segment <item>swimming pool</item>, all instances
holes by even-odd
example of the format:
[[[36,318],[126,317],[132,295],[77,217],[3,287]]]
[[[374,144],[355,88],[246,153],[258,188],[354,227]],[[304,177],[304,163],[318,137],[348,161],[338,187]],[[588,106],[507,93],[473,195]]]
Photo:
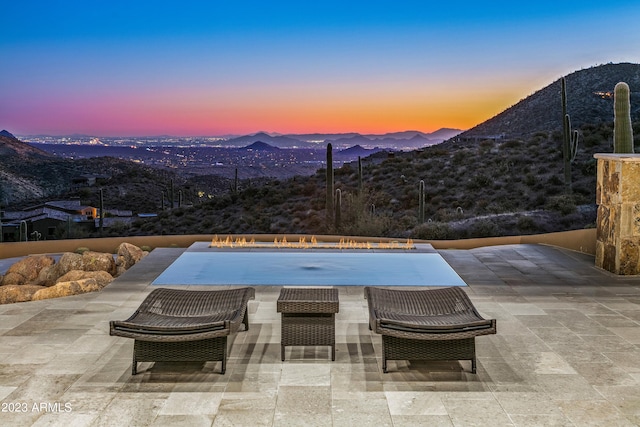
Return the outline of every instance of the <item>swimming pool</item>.
[[[239,248],[227,249],[211,248],[198,242],[182,254],[164,271],[153,281],[151,285],[246,285],[257,286],[261,285],[282,286],[466,286],[466,284],[441,256],[428,245],[417,245],[415,250],[388,251],[382,250],[312,250],[244,249]]]

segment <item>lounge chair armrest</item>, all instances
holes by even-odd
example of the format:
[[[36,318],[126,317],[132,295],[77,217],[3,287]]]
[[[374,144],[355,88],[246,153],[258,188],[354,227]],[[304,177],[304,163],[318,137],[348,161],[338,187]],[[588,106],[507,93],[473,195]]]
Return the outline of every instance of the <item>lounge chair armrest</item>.
[[[493,328],[496,321],[490,320],[480,320],[476,322],[461,324],[435,324],[431,325],[406,322],[390,319],[378,318],[376,320],[377,330],[388,329],[408,332],[438,334],[447,334],[459,332],[468,332]]]
[[[161,326],[123,321],[110,321],[110,330],[112,335],[117,331],[154,335],[179,335],[218,331],[224,330],[230,328],[230,321],[225,320],[204,325],[190,325],[186,323],[179,325],[165,325]]]

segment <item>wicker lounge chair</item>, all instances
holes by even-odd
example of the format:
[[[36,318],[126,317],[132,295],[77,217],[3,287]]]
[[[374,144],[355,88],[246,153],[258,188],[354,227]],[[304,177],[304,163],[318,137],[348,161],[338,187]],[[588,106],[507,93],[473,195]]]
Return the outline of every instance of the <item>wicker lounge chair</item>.
[[[245,288],[226,290],[199,291],[158,288],[150,293],[131,317],[125,321],[110,321],[110,335],[134,338],[132,374],[137,374],[137,362],[152,361],[222,361],[221,374],[225,374],[227,350],[227,337],[239,331],[242,324],[245,331],[249,328],[247,309],[248,300],[254,298],[256,291],[252,288]]]
[[[460,287],[441,288],[426,290],[395,290],[365,286],[365,297],[368,301],[369,313],[369,329],[382,335],[383,361],[383,372],[387,373],[387,360],[471,360],[473,373],[476,373],[475,336],[496,334],[496,320],[481,317],[464,291]]]

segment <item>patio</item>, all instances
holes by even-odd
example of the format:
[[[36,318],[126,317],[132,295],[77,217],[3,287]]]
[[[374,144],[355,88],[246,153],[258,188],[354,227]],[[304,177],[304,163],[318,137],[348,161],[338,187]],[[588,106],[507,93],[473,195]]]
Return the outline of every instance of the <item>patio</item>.
[[[216,364],[180,363],[141,363],[135,378],[130,373],[133,341],[109,336],[108,320],[127,319],[150,291],[150,283],[185,250],[161,247],[97,294],[0,306],[0,424],[8,425],[120,426],[124,425],[247,426],[402,426],[431,425],[438,426],[639,425],[640,417],[640,277],[620,277],[595,268],[592,256],[544,245],[508,245],[465,250],[437,250],[468,284],[465,290],[482,315],[497,319],[498,334],[477,338],[478,374],[471,374],[465,362],[390,362],[390,373],[381,373],[380,337],[367,330],[367,306],[361,286],[339,287],[340,311],[336,315],[336,361],[331,362],[329,347],[287,347],[286,362],[280,360],[280,315],[276,310],[279,286],[256,286],[256,299],[249,303],[250,331],[238,334],[229,356],[226,375],[219,375]]]

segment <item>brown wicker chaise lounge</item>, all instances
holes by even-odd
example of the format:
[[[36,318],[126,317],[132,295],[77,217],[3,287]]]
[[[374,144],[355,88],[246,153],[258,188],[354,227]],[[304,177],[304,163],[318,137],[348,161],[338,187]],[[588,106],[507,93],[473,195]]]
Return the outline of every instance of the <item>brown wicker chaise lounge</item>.
[[[473,373],[476,373],[475,336],[496,334],[496,320],[481,317],[464,291],[459,287],[440,288],[425,290],[396,290],[372,287],[365,287],[365,297],[368,301],[369,313],[369,328],[382,336],[383,362],[383,372],[387,373],[387,360],[471,360]]]
[[[153,290],[146,298],[132,316],[125,321],[110,321],[110,335],[134,338],[132,374],[137,374],[137,362],[174,361],[222,361],[221,374],[226,373],[227,337],[238,332],[243,324],[245,332],[249,327],[247,309],[248,300],[254,298],[255,294],[254,288],[247,287],[238,289],[197,291],[160,288]]]

